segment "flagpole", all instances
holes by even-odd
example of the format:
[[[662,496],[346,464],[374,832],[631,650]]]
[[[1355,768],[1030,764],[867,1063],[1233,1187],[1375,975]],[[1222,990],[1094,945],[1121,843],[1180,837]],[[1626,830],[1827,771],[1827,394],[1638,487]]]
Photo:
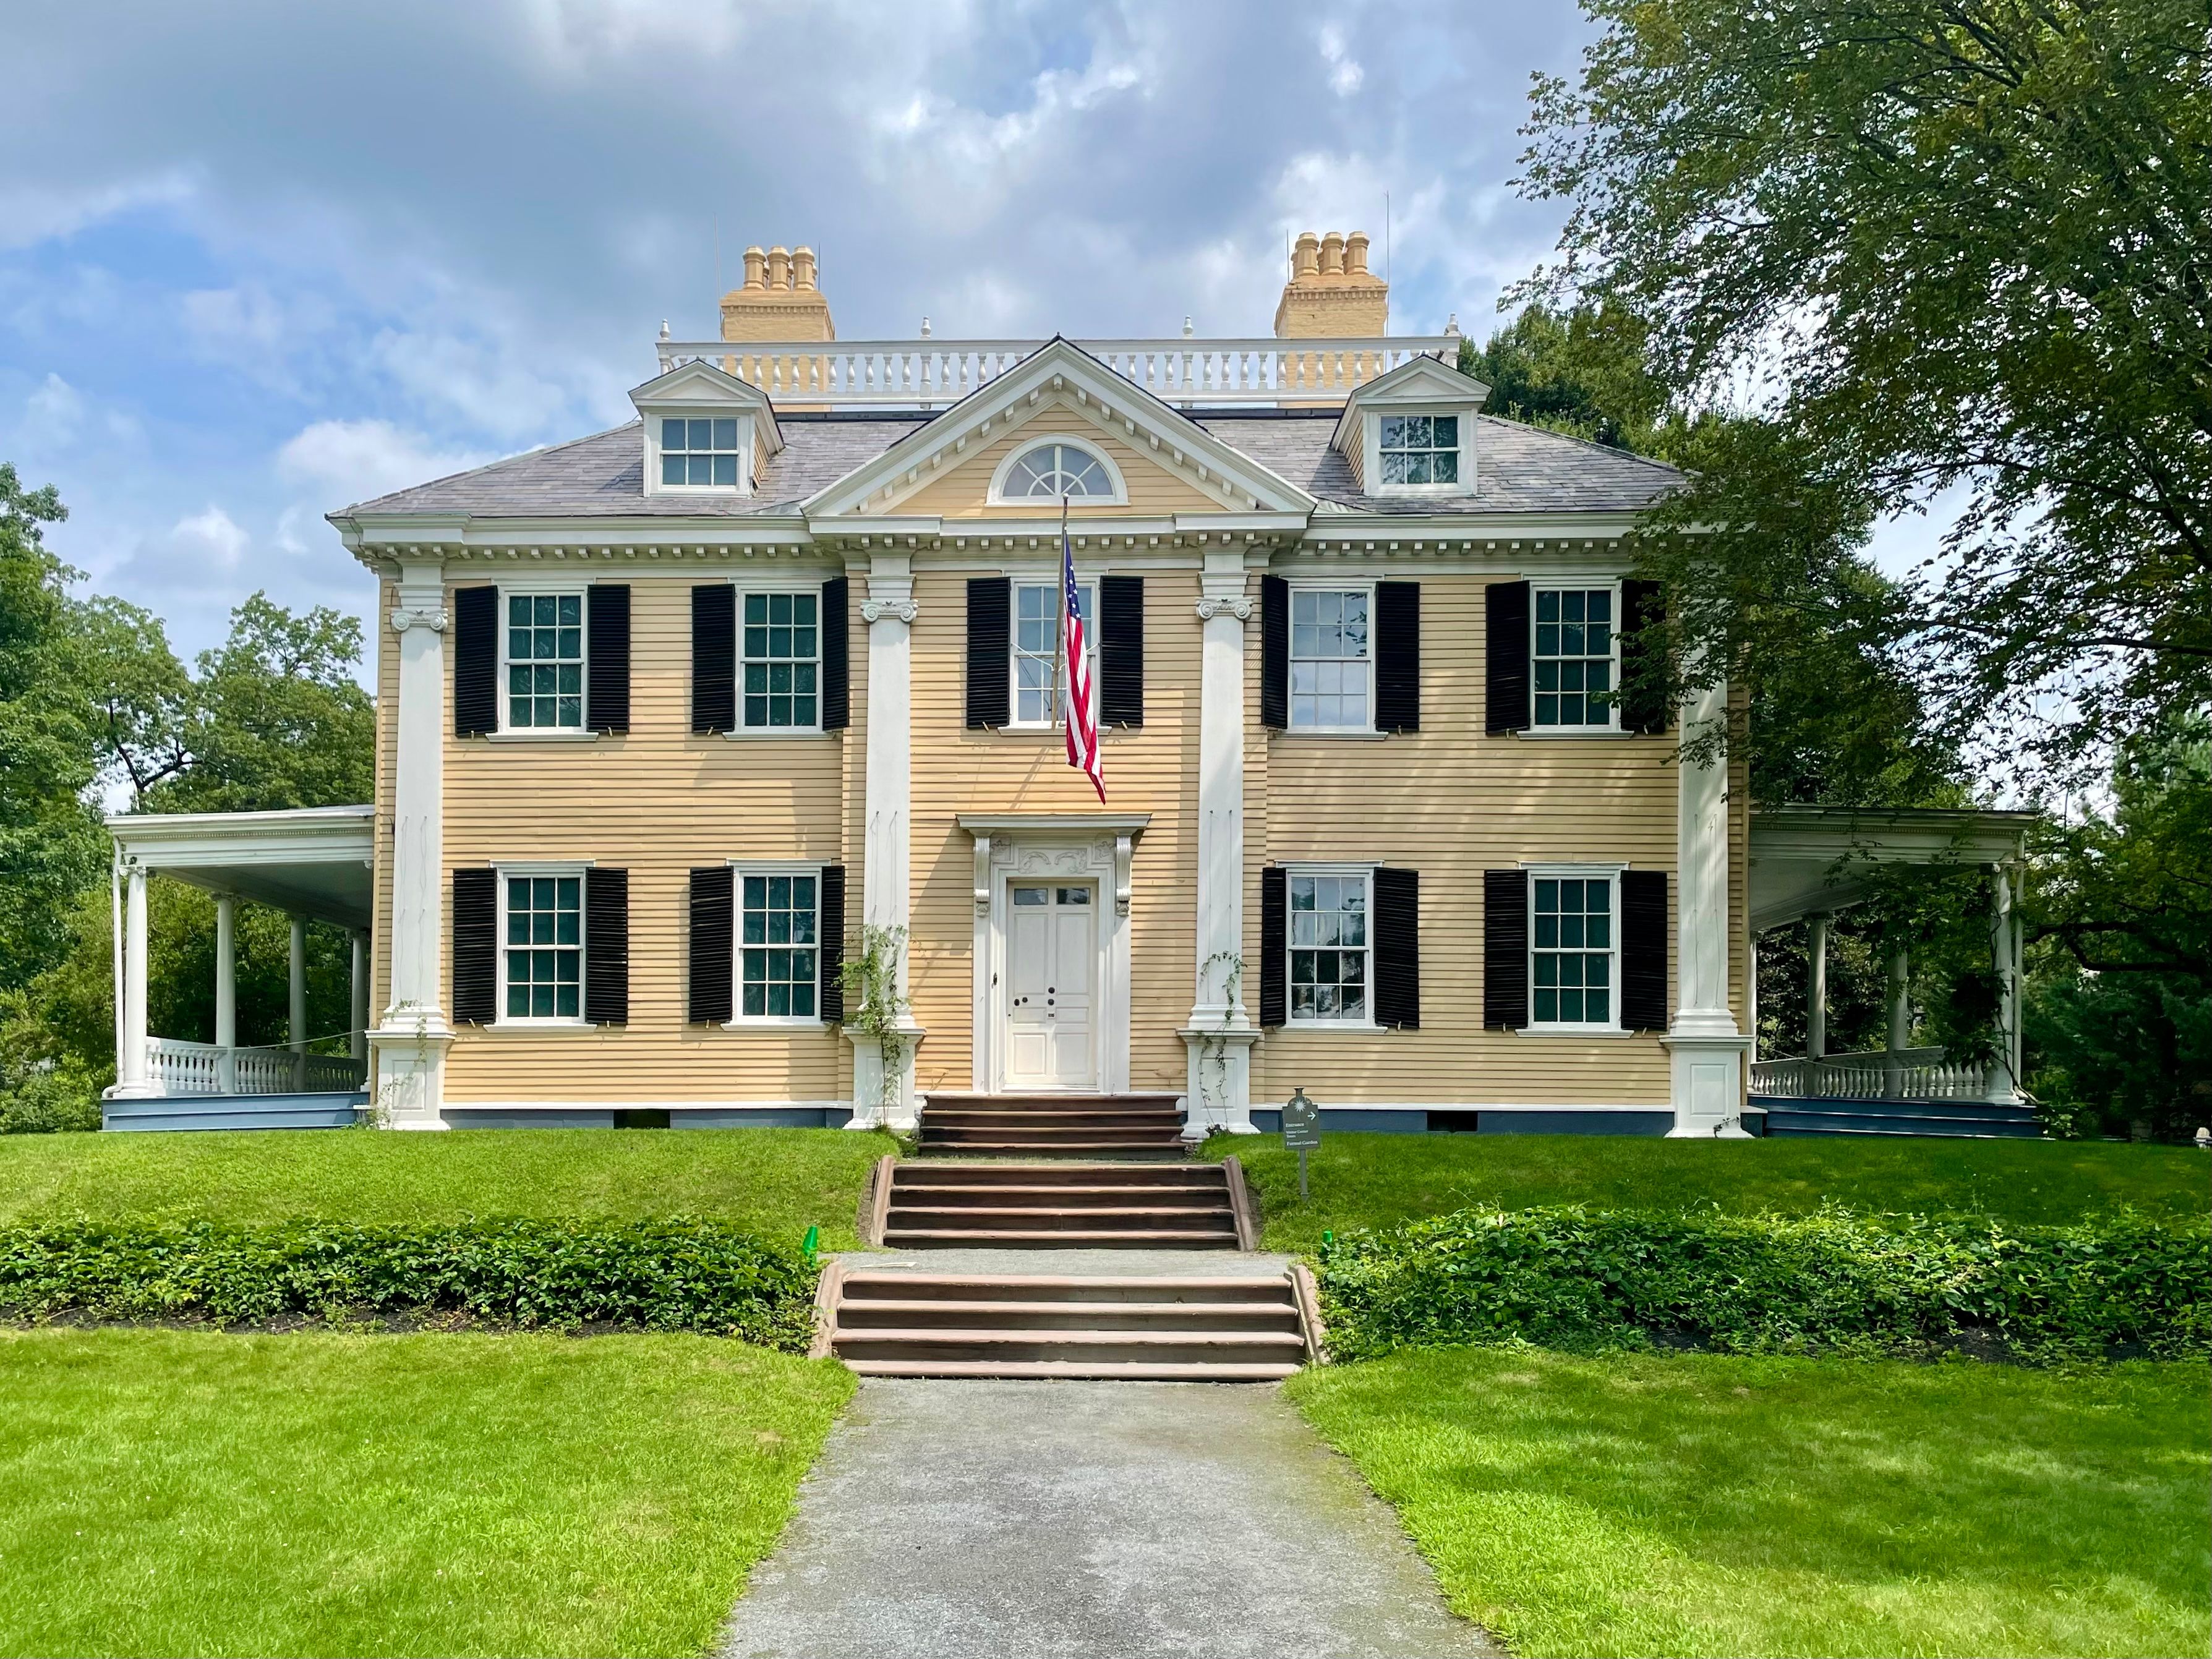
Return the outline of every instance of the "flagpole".
[[[1061,498],[1062,565],[1055,574],[1054,586],[1059,594],[1057,608],[1058,625],[1054,641],[1050,693],[1052,717],[1064,726],[1067,717],[1067,712],[1062,702],[1059,681],[1066,653],[1067,544],[1068,496],[1064,493]]]

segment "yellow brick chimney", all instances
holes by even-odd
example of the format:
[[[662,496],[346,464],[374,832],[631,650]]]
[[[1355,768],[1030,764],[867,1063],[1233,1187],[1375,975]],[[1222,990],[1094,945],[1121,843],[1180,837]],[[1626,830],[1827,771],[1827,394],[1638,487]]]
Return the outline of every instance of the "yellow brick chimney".
[[[721,339],[731,342],[830,342],[836,338],[827,300],[817,287],[816,256],[809,247],[790,250],[780,246],[764,251],[756,245],[744,250],[744,282],[720,299]]]
[[[1276,338],[1379,338],[1388,332],[1388,284],[1368,270],[1369,236],[1359,231],[1347,235],[1333,231],[1317,238],[1311,231],[1301,234],[1295,242],[1291,277],[1284,288],[1273,322]]]

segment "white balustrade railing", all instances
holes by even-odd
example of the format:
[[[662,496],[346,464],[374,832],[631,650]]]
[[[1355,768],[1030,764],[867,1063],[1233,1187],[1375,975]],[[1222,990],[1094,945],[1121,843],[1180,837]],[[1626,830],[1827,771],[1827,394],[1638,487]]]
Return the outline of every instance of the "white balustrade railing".
[[[1946,1062],[1941,1047],[1898,1050],[1870,1051],[1826,1056],[1819,1059],[1796,1057],[1753,1062],[1751,1070],[1751,1093],[1789,1098],[1869,1098],[1912,1100],[1980,1100],[1986,1095],[1988,1078],[1983,1068]]]
[[[260,1094],[354,1091],[364,1086],[365,1062],[346,1056],[296,1053],[287,1047],[239,1047],[227,1049],[220,1045],[150,1036],[147,1040],[149,1079],[172,1094]]]
[[[1165,401],[1186,404],[1272,404],[1333,400],[1422,355],[1456,363],[1461,336],[1447,335],[1357,338],[1104,339],[1072,342],[1121,376]],[[711,362],[778,399],[802,404],[933,407],[952,404],[1007,372],[1049,342],[1042,340],[793,342],[678,342],[664,339],[656,343],[663,373],[694,360]]]

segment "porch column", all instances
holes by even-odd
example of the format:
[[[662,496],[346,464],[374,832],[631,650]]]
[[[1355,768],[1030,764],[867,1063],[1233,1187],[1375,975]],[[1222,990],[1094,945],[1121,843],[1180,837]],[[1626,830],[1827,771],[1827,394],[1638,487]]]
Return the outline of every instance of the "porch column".
[[[306,1091],[307,1023],[306,957],[306,917],[296,914],[289,915],[289,936],[288,955],[288,1043],[293,1054],[293,1087],[297,1091]]]
[[[1747,948],[1746,1025],[1752,1046],[1747,1052],[1747,1063],[1755,1064],[1759,1059],[1758,1049],[1759,1037],[1759,934],[1753,933],[1748,935]]]
[[[112,1093],[122,1097],[146,1097],[160,1092],[149,1074],[148,1034],[148,931],[145,867],[134,860],[125,867],[121,984],[118,988],[121,1039],[118,1060],[118,1081]]]
[[[1702,763],[1678,762],[1677,1001],[1674,1021],[1663,1042],[1670,1054],[1670,1095],[1675,1119],[1669,1137],[1748,1138],[1741,1127],[1744,1057],[1751,1041],[1740,1031],[1729,1002],[1730,811],[1724,751]],[[1726,687],[1714,684],[1692,694],[1680,711],[1684,744],[1725,732]]]
[[[367,1058],[367,1032],[369,994],[368,939],[367,933],[357,929],[350,932],[350,965],[349,1012],[349,1053],[352,1059],[360,1062]]]
[[[1808,918],[1808,973],[1807,1054],[1816,1060],[1826,1054],[1827,971],[1827,945],[1832,917],[1822,915]]]
[[[1988,1070],[1985,1097],[1993,1103],[2018,1104],[2023,1100],[2017,1084],[2021,1060],[2019,1041],[2019,934],[2014,902],[2017,895],[2016,875],[2002,866],[1992,866],[1992,957],[1999,987],[1999,1029],[1996,1054]]]
[[[441,999],[440,971],[443,917],[442,822],[442,749],[447,730],[446,610],[442,558],[434,554],[401,556],[398,604],[389,621],[398,640],[399,678],[391,859],[392,875],[390,1002],[371,1041],[375,1058],[374,1098],[386,1122],[394,1128],[438,1129],[445,1127],[441,1110],[444,1061],[453,1035]]]
[[[219,1088],[225,1094],[237,1093],[235,952],[236,897],[229,893],[216,896],[215,1042],[222,1051],[217,1059]]]
[[[867,574],[867,598],[860,607],[869,641],[862,917],[866,926],[900,932],[901,940],[896,985],[902,996],[908,988],[908,951],[903,940],[908,921],[911,781],[911,625],[917,616],[908,556],[885,551],[873,556]],[[900,1021],[905,1037],[897,1075],[886,1079],[879,1047],[866,1038],[855,1038],[854,1127],[888,1127],[904,1133],[917,1126],[915,1053],[923,1032],[908,1014]]]
[[[1237,1133],[1251,1133],[1249,1054],[1260,1033],[1249,1020],[1243,989],[1253,971],[1243,962],[1245,695],[1244,629],[1253,612],[1243,552],[1233,549],[1206,553],[1196,615],[1202,623],[1201,719],[1199,778],[1194,1003],[1182,1036],[1188,1048],[1185,1138],[1195,1141],[1216,1127]]]
[[[1901,946],[1892,952],[1888,963],[1888,1004],[1884,1075],[1885,1097],[1894,1099],[1903,1097],[1905,1068],[1902,1054],[1910,1045],[1909,951]]]

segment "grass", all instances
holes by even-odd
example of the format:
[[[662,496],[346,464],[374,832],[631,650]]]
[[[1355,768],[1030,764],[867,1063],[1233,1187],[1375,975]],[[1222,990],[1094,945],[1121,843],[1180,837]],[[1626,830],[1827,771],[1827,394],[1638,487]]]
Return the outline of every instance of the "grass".
[[[1553,1203],[1650,1210],[1715,1204],[1727,1212],[1808,1213],[1831,1201],[1858,1211],[1984,1214],[2014,1224],[2070,1222],[2126,1204],[2155,1215],[2203,1216],[2212,1162],[2195,1148],[2059,1141],[1790,1139],[1711,1142],[1625,1137],[1337,1134],[1310,1157],[1310,1202],[1298,1201],[1296,1158],[1271,1136],[1212,1139],[1207,1155],[1238,1154],[1259,1195],[1266,1248],[1313,1252],[1326,1231],[1395,1225],[1420,1217],[1481,1204],[1510,1210]]]
[[[1397,1509],[1458,1612],[1488,1626],[1521,1655],[2160,1655],[2205,1652],[2212,1625],[2207,1596],[2209,1441],[2203,1364],[2136,1363],[2061,1373],[2002,1366],[1674,1356],[1578,1358],[1518,1349],[1455,1349],[1303,1373],[1288,1388],[1310,1419]]]
[[[869,1165],[896,1146],[887,1135],[845,1130],[757,1129],[653,1132],[590,1129],[459,1131],[430,1134],[314,1131],[164,1134],[103,1133],[0,1137],[0,1224],[52,1219],[266,1221],[308,1217],[367,1223],[446,1222],[476,1216],[625,1219],[686,1214],[736,1221],[771,1238],[794,1243],[810,1224],[821,1227],[823,1249],[854,1249],[857,1198]]]
[[[842,1367],[690,1336],[236,1335],[151,1330],[0,1330],[0,1653],[695,1654],[705,1648],[788,1515],[797,1485],[854,1384]]]

